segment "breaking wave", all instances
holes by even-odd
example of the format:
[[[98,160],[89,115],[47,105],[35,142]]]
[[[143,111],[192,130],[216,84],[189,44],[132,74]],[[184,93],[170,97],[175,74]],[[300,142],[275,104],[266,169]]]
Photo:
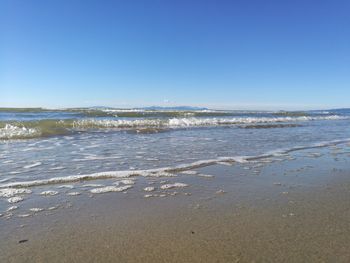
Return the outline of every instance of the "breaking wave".
[[[39,137],[44,137],[56,135],[65,135],[73,132],[91,129],[118,129],[122,130],[153,129],[161,129],[186,128],[212,126],[232,126],[237,125],[238,128],[246,128],[241,125],[274,124],[287,123],[292,123],[292,125],[275,125],[276,128],[293,127],[293,123],[323,120],[343,120],[349,118],[345,116],[331,115],[329,116],[313,116],[259,117],[246,117],[214,118],[189,117],[183,118],[154,118],[132,119],[120,119],[116,118],[110,119],[100,119],[94,118],[71,120],[73,119],[63,120],[55,120],[51,119],[32,121],[24,121],[0,122],[0,139],[23,139]],[[254,128],[264,128],[263,126],[251,126]],[[264,127],[269,128],[275,127],[272,125]]]
[[[39,136],[40,134],[37,129],[32,128],[20,127],[13,125],[10,124],[6,124],[5,127],[1,128],[0,129],[0,139],[6,139],[33,138]]]

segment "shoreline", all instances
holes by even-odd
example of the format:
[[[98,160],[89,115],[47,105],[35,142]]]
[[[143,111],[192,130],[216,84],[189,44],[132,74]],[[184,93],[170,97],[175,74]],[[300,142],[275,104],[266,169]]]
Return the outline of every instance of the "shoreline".
[[[342,148],[336,146],[314,149],[306,149],[291,153],[288,158],[270,162],[258,162],[245,165],[237,163],[233,165],[218,164],[195,169],[199,174],[165,178],[139,178],[138,185],[124,193],[113,193],[59,197],[62,202],[61,207],[51,211],[43,211],[25,218],[14,217],[8,220],[0,218],[2,238],[0,242],[0,261],[7,262],[184,262],[305,262],[348,262],[350,258],[348,248],[350,244],[350,207],[348,203],[350,195],[350,168],[348,164],[350,158],[349,145]],[[170,184],[177,182],[186,183],[188,187],[163,191],[159,189],[149,193],[159,195],[145,199],[144,187],[156,185],[162,180]],[[159,196],[161,192],[169,193],[163,197]]]
[[[106,171],[89,174],[74,175],[62,177],[55,177],[47,179],[28,181],[22,181],[6,183],[0,183],[0,190],[6,188],[31,187],[46,185],[51,185],[63,183],[73,183],[79,181],[83,181],[105,179],[113,179],[126,178],[138,176],[149,177],[170,177],[176,173],[186,172],[186,171],[218,164],[219,163],[229,163],[227,164],[245,163],[250,161],[254,161],[262,159],[274,158],[297,151],[309,150],[334,146],[350,143],[350,138],[335,140],[315,143],[310,145],[296,146],[290,148],[273,150],[268,152],[253,156],[243,156],[221,157],[215,159],[201,160],[190,163],[181,164],[181,165],[149,169],[139,170]],[[41,162],[37,162],[24,168],[36,167],[35,166],[41,165]]]

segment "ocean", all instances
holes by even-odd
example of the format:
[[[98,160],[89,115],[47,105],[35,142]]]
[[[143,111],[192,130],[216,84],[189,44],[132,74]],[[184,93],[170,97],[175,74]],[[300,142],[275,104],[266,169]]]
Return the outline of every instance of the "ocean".
[[[60,184],[84,183],[88,180],[92,187],[105,187],[103,179],[150,177],[169,177],[181,172],[185,173],[194,168],[219,163],[242,163],[262,158],[275,157],[302,149],[326,146],[350,141],[350,111],[345,109],[341,110],[290,112],[199,110],[161,110],[98,108],[90,108],[57,110],[39,109],[0,109],[0,197],[7,199],[22,193],[28,198],[35,187],[40,186],[42,191],[48,194]],[[124,191],[128,188],[112,188],[116,191]],[[91,180],[99,180],[99,185],[94,185]]]

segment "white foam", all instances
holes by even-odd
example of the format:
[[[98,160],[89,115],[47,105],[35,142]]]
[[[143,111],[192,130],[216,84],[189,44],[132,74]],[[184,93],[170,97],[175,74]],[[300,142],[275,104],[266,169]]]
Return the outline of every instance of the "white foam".
[[[147,192],[150,192],[155,190],[155,187],[145,187],[143,190]]]
[[[43,163],[40,162],[35,162],[35,163],[28,165],[24,166],[23,168],[27,169],[39,166]]]
[[[8,173],[11,174],[11,175],[24,173],[26,171],[12,171]]]
[[[72,196],[77,196],[81,194],[80,192],[70,192],[65,195]]]
[[[213,178],[214,176],[215,175],[211,175],[199,173],[198,175],[197,173],[197,176],[207,178]]]
[[[45,196],[53,196],[58,194],[59,192],[51,190],[46,190],[48,191],[44,191],[40,193],[40,195]]]
[[[99,188],[91,189],[90,192],[93,193],[97,194],[111,192],[121,192],[129,189],[133,187],[130,185],[126,185],[124,186],[119,187],[115,186],[108,186]]]
[[[14,125],[8,124],[6,124],[4,128],[0,128],[0,139],[8,139],[25,138],[29,138],[37,135],[41,133],[37,130],[32,128],[19,127]]]
[[[10,206],[6,211],[8,212],[18,209],[18,206]]]
[[[174,196],[178,193],[176,192],[172,192],[174,193],[164,194],[146,194],[145,193],[144,198],[157,197],[166,197],[167,195]]]
[[[59,166],[58,167],[54,167],[48,169],[50,170],[60,170],[65,169],[65,167]]]
[[[229,125],[244,124],[267,123],[296,122],[324,120],[339,120],[348,119],[348,117],[335,115],[331,116],[309,116],[287,117],[245,117],[223,118],[200,118],[196,117],[186,118],[157,119],[148,119],[126,120],[122,119],[114,120],[86,119],[75,121],[73,126],[77,128],[101,127],[108,128],[141,128],[145,127],[162,128],[177,128],[186,127],[209,126]]]
[[[164,190],[174,188],[178,188],[187,187],[188,185],[184,183],[175,183],[171,184],[165,184],[160,186],[161,189]]]
[[[24,198],[19,196],[15,196],[15,197],[8,198],[7,201],[10,203],[16,203],[24,200]]]
[[[13,188],[3,188],[5,189],[0,189],[0,197],[4,197],[7,198],[12,197],[16,195],[23,194],[31,194],[32,192],[31,190],[22,188],[15,189]]]
[[[33,212],[40,212],[44,210],[43,208],[30,208],[29,210]]]
[[[73,182],[77,181],[86,180],[96,179],[119,178],[127,178],[133,176],[150,176],[157,177],[172,176],[176,176],[166,171],[172,171],[173,168],[169,167],[165,167],[167,168],[162,168],[146,170],[136,170],[132,171],[128,170],[122,171],[113,171],[101,172],[90,174],[77,175],[61,177],[57,177],[46,179],[29,181],[15,182],[8,183],[4,184],[0,184],[0,188],[19,187],[28,187],[44,185],[52,184]],[[87,184],[83,187],[92,187],[97,186],[94,184]]]
[[[180,173],[187,175],[194,175],[198,174],[198,171],[192,170],[188,170],[190,171],[183,171]]]
[[[30,217],[32,215],[30,214],[18,214],[17,217],[22,218]]]
[[[131,185],[135,184],[135,181],[130,179],[123,179],[125,180],[121,180],[118,182],[126,185]]]

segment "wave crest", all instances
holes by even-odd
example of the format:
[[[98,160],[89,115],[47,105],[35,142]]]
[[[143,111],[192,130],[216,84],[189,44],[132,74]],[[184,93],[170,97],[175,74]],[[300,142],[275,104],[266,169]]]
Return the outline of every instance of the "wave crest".
[[[124,119],[110,120],[86,119],[75,121],[72,126],[79,128],[143,128],[148,127],[171,128],[206,126],[234,125],[239,124],[271,123],[292,122],[300,122],[322,120],[338,120],[345,119],[348,117],[333,115],[331,116],[318,116],[310,117],[312,116],[289,117],[248,117],[226,118],[198,118],[194,117],[188,118],[153,119],[122,120]]]
[[[19,122],[0,122],[0,139],[6,140],[11,139],[23,139],[39,137],[44,137],[56,135],[63,135],[78,131],[92,129],[114,129],[137,130],[144,129],[150,132],[152,129],[161,130],[180,128],[223,126],[237,125],[240,129],[244,125],[290,123],[324,120],[339,120],[348,119],[348,117],[335,115],[330,116],[306,116],[292,117],[288,116],[282,117],[242,117],[220,118],[206,118],[194,117],[172,118],[155,118],[133,119],[102,119],[92,118],[76,120],[69,119],[67,120],[46,120]]]
[[[10,139],[29,138],[33,138],[39,135],[41,133],[36,129],[32,128],[20,127],[14,125],[8,124],[6,124],[5,127],[1,128],[0,129],[0,139]]]

